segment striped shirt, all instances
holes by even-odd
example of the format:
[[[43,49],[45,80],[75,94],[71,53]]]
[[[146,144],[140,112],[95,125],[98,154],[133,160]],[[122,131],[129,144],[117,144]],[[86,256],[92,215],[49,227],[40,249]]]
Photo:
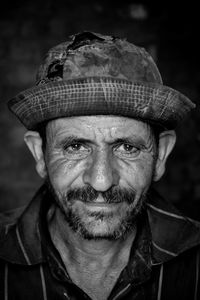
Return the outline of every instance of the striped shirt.
[[[200,223],[185,217],[172,206],[158,195],[155,191],[151,190],[146,207],[138,219],[137,228],[137,234],[132,246],[128,264],[121,273],[108,299],[111,300],[124,299],[141,300],[145,299],[152,300],[169,300],[173,299],[190,300],[200,299],[200,284],[199,275],[200,265],[199,261],[200,243]],[[73,283],[64,265],[58,252],[52,243],[45,220],[51,197],[43,186],[18,219],[14,223],[5,221],[0,228],[0,300],[50,300],[71,299],[76,300],[91,299],[86,293]]]

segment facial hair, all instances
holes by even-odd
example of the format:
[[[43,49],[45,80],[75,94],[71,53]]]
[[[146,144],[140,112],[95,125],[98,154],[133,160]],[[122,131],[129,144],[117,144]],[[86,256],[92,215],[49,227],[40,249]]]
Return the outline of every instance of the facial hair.
[[[71,189],[62,194],[55,191],[51,183],[49,177],[46,181],[47,186],[54,199],[56,204],[62,212],[67,223],[72,230],[80,235],[85,239],[90,240],[94,239],[97,240],[101,239],[114,240],[125,238],[126,235],[135,228],[136,220],[141,211],[145,203],[146,195],[142,195],[139,200],[135,201],[136,193],[133,189],[128,189],[115,186],[104,192],[98,192],[89,185],[77,188]],[[77,200],[81,201],[83,204],[92,203],[99,197],[102,197],[105,204],[120,204],[119,208],[113,212],[100,211],[92,211],[84,210],[84,205],[81,210],[76,204]],[[102,232],[97,232],[97,230],[103,223],[106,229]]]

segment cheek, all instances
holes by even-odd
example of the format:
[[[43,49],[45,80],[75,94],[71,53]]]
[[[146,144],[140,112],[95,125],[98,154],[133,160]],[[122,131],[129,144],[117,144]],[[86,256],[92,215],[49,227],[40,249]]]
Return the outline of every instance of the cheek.
[[[53,156],[49,156],[49,158],[47,162],[47,166],[48,174],[50,180],[55,189],[57,189],[61,191],[64,190],[72,185],[74,181],[76,181],[80,176],[82,172],[83,166],[84,163],[80,161],[72,161],[68,160],[62,155],[51,155]]]
[[[153,165],[154,165],[152,156],[148,158],[142,159],[138,159],[132,162],[127,163],[123,166],[122,171],[123,169],[123,177],[127,184],[131,187],[137,192],[141,193],[147,191],[152,181],[153,169],[154,169]]]

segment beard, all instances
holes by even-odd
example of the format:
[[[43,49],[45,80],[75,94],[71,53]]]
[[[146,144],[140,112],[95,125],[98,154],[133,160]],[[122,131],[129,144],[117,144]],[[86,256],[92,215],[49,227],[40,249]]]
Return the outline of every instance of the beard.
[[[118,186],[115,186],[104,192],[98,192],[89,185],[78,188],[71,189],[63,193],[56,192],[56,191],[51,183],[49,178],[46,179],[46,184],[54,200],[56,205],[62,213],[66,222],[73,232],[77,233],[85,239],[90,240],[98,240],[102,239],[111,240],[116,240],[121,238],[125,238],[130,231],[134,230],[137,218],[141,211],[144,205],[146,197],[146,194],[142,194],[139,199],[136,199],[136,192],[132,189],[122,188]],[[101,209],[101,211],[92,211],[87,208],[87,204],[93,204],[99,197],[103,199],[105,204],[113,205],[114,209],[109,210]]]

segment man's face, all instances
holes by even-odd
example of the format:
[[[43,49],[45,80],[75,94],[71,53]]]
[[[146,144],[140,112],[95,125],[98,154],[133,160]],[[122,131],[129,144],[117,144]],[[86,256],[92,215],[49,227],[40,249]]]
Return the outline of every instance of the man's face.
[[[47,127],[47,146],[45,156],[45,160],[48,177],[48,181],[57,203],[71,228],[79,233],[84,237],[89,239],[94,238],[102,238],[115,239],[124,235],[134,224],[134,219],[140,210],[147,191],[151,183],[154,170],[156,149],[155,143],[151,128],[146,124],[140,121],[123,117],[101,116],[90,116],[86,117],[77,117],[58,119],[50,122]]]

